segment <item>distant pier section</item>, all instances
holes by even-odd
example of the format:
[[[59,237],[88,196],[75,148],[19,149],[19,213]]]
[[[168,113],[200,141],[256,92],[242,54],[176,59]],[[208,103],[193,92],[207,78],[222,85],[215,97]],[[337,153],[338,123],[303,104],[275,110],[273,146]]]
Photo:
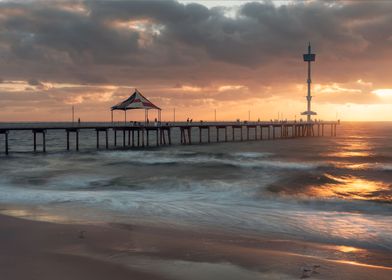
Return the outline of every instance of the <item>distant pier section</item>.
[[[12,143],[10,141],[9,135],[17,131],[31,131],[32,135],[32,151],[38,152],[38,146],[41,148],[39,152],[46,152],[47,148],[46,138],[48,134],[54,131],[63,131],[66,144],[64,150],[74,150],[79,151],[80,141],[83,141],[80,136],[80,132],[88,130],[95,133],[96,143],[96,149],[123,149],[142,148],[154,146],[173,145],[184,145],[210,143],[252,141],[257,141],[298,138],[336,136],[336,132],[339,121],[313,121],[309,122],[287,121],[277,121],[273,122],[197,122],[145,123],[109,124],[97,124],[93,125],[85,124],[54,125],[38,126],[21,125],[15,126],[0,127],[0,136],[3,136],[4,146],[4,152],[7,156],[12,149]],[[70,141],[72,136],[74,146],[71,148]],[[112,141],[108,140],[112,137]]]

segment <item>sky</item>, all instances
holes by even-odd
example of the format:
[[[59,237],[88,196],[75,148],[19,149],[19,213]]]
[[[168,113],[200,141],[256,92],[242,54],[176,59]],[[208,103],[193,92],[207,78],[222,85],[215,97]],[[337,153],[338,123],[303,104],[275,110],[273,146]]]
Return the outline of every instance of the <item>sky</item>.
[[[215,111],[219,120],[250,120],[299,119],[306,108],[306,83],[307,67],[302,58],[310,41],[317,60],[312,66],[312,110],[317,112],[317,120],[392,121],[392,1],[177,1],[173,0],[91,1],[2,1],[0,5],[0,122],[23,121],[70,121],[73,106],[77,117],[84,121],[110,121],[110,107],[128,97],[136,88],[154,103],[163,109],[162,118],[170,122],[176,109],[176,119],[213,120]],[[143,112],[128,112],[128,119],[144,119]],[[123,112],[115,112],[115,120],[123,120]]]

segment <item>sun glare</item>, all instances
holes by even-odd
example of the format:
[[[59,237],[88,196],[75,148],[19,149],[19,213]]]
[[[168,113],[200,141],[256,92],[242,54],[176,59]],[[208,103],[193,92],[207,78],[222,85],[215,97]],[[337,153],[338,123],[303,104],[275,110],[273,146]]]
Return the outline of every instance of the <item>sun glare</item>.
[[[373,90],[372,93],[373,93],[380,97],[392,97],[392,89],[376,89],[378,90]]]

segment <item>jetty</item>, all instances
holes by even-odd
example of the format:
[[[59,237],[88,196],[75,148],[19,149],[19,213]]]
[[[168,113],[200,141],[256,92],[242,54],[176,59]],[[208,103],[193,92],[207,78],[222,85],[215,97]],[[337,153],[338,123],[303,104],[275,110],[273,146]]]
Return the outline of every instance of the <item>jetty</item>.
[[[339,125],[340,121],[313,121],[309,122],[293,121],[274,121],[266,122],[185,122],[145,123],[131,122],[124,124],[115,123],[107,124],[77,124],[53,125],[20,125],[4,127],[0,126],[0,136],[3,136],[4,146],[4,152],[7,156],[12,148],[12,143],[10,143],[10,134],[20,131],[32,132],[32,152],[38,152],[38,147],[41,148],[39,152],[46,152],[47,148],[47,135],[54,131],[63,131],[66,145],[63,149],[68,151],[73,150],[79,151],[80,141],[83,141],[80,136],[80,131],[86,131],[95,132],[96,144],[96,149],[122,149],[143,148],[155,146],[170,145],[185,145],[209,143],[253,141],[257,141],[311,137],[332,137],[336,136],[337,125]],[[71,138],[75,147],[71,147]],[[173,135],[179,135],[179,137],[173,137]]]
[[[153,146],[180,144],[185,145],[219,142],[254,141],[270,140],[290,138],[336,136],[336,129],[341,121],[329,121],[311,120],[317,113],[311,110],[311,102],[312,98],[311,91],[311,63],[315,61],[316,56],[312,50],[309,42],[307,53],[303,55],[303,60],[307,63],[308,69],[307,74],[307,111],[300,113],[307,117],[306,121],[261,121],[253,122],[249,121],[223,122],[194,122],[190,121],[184,122],[161,122],[161,108],[154,104],[135,88],[133,94],[123,101],[111,107],[111,122],[107,124],[82,124],[74,122],[74,113],[72,109],[72,117],[73,121],[71,124],[30,126],[32,125],[0,126],[0,135],[4,136],[5,155],[9,154],[11,145],[9,135],[16,131],[31,131],[33,135],[33,151],[37,153],[37,135],[41,138],[42,153],[47,151],[46,135],[55,130],[63,131],[66,138],[66,151],[72,150],[70,138],[74,136],[75,150],[79,151],[80,131],[92,130],[96,135],[96,148],[101,149],[101,135],[104,134],[104,149],[118,149],[143,148]],[[144,110],[145,116],[144,122],[127,122],[127,114],[128,110]],[[125,120],[121,122],[114,122],[114,111],[123,111]],[[153,123],[149,121],[148,114],[149,110],[156,110],[158,116]],[[109,138],[114,137],[111,146]]]

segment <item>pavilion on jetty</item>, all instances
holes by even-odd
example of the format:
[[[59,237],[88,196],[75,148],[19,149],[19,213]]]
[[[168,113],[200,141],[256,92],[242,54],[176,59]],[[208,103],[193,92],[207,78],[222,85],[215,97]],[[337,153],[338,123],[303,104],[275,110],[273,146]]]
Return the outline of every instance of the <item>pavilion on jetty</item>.
[[[336,136],[336,128],[340,121],[314,121],[310,117],[317,114],[311,110],[311,71],[310,64],[315,61],[315,55],[311,51],[311,47],[309,42],[308,53],[303,56],[304,60],[308,64],[307,95],[307,110],[301,114],[308,116],[306,121],[302,121],[238,122],[175,122],[161,122],[161,109],[146,98],[136,89],[129,98],[111,107],[111,124],[98,124],[94,125],[84,124],[72,124],[57,126],[49,126],[51,125],[33,127],[29,125],[9,127],[0,127],[0,135],[4,135],[5,154],[9,154],[9,133],[13,131],[33,131],[33,151],[37,152],[37,134],[42,134],[42,151],[46,153],[46,132],[53,130],[61,130],[66,132],[66,149],[70,151],[70,134],[75,134],[75,148],[79,151],[79,131],[96,130],[96,149],[100,148],[100,133],[105,132],[105,148],[109,150],[109,132],[113,132],[113,148],[122,147],[122,149],[151,146],[150,133],[153,135],[155,146],[170,145],[176,142],[182,144],[240,141],[259,140],[271,140],[279,138],[320,137],[329,135]],[[145,110],[145,122],[127,122],[127,110]],[[124,123],[113,123],[113,112],[118,111],[124,111]],[[153,109],[158,111],[158,119],[153,123],[149,122],[148,111]],[[330,133],[325,133],[325,127],[330,127]],[[122,140],[122,144],[118,145],[118,134]],[[198,131],[198,134],[192,136],[193,131]]]
[[[129,97],[125,100],[111,107],[111,121],[113,124],[113,113],[115,110],[119,110],[124,111],[124,122],[126,125],[127,121],[127,111],[130,110],[135,110],[140,109],[144,110],[145,114],[145,123],[148,123],[149,121],[148,115],[148,111],[152,109],[156,109],[158,112],[158,120],[160,123],[161,119],[161,108],[155,105],[145,97],[136,89],[135,89],[134,93]]]

